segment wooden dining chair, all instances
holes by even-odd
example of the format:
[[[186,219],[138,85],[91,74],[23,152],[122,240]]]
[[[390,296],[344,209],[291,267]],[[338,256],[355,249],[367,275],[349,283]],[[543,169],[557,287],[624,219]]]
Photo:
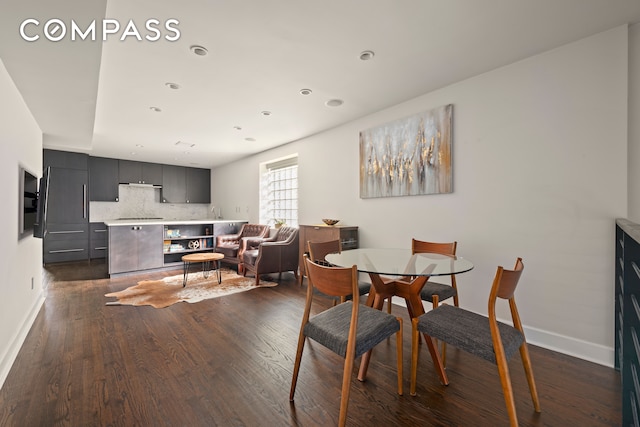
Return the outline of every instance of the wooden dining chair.
[[[332,266],[326,259],[326,255],[333,253],[341,253],[341,245],[340,240],[332,240],[330,241],[318,242],[308,241],[307,244],[309,255],[309,257],[314,263],[326,266]],[[358,281],[358,290],[360,296],[367,294],[370,290],[371,284],[363,281]],[[334,298],[334,306],[338,301],[343,302],[352,299],[351,295],[343,296],[339,298]]]
[[[450,284],[443,284],[429,279],[426,283],[421,292],[421,299],[432,303],[434,309],[440,304],[439,303],[449,298],[453,298],[455,307],[459,306],[457,286],[456,281],[455,274],[450,274]],[[445,243],[436,243],[412,239],[412,253],[435,253],[445,255],[456,256],[457,242]]]
[[[362,355],[392,335],[396,334],[398,389],[398,394],[403,395],[402,372],[402,319],[359,303],[357,287],[357,269],[355,265],[350,268],[324,266],[311,262],[305,253],[304,261],[309,283],[298,343],[290,392],[290,401],[293,401],[305,343],[307,338],[314,340],[345,359],[343,373],[339,420],[339,426],[345,426],[354,359]],[[336,305],[312,317],[310,315],[314,293],[314,288],[327,295],[339,297],[351,294],[353,299],[344,303]],[[364,382],[364,377],[358,379]]]
[[[512,387],[508,367],[508,361],[519,349],[535,411],[541,411],[526,340],[514,297],[514,293],[523,269],[522,259],[518,257],[514,270],[508,270],[498,267],[489,296],[488,305],[488,317],[456,307],[444,304],[412,320],[412,345],[410,394],[415,396],[420,333],[424,334],[426,339],[441,340],[497,365],[511,427],[518,425]],[[513,326],[498,322],[496,316],[496,302],[498,298],[508,300],[512,318]]]
[[[450,284],[445,284],[429,279],[424,286],[420,295],[422,300],[432,303],[433,308],[437,307],[440,302],[453,297],[455,307],[459,306],[457,287],[455,274],[450,274]],[[457,242],[447,243],[439,243],[417,240],[413,237],[412,242],[412,253],[433,253],[451,256],[455,256],[457,246]],[[409,281],[414,278],[406,277],[398,280],[403,281]],[[389,305],[391,305],[391,298],[389,298]]]

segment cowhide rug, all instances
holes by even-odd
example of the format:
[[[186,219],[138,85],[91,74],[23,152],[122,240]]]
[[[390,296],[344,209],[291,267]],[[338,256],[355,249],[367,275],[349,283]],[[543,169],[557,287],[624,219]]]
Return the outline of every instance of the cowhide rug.
[[[221,269],[222,275],[222,283],[218,285],[217,276],[213,270],[205,280],[201,270],[189,274],[186,287],[182,287],[183,279],[183,274],[168,277],[158,280],[151,280],[141,281],[137,284],[121,291],[106,294],[105,297],[114,297],[118,300],[105,303],[109,305],[128,305],[137,306],[148,305],[158,308],[164,308],[181,301],[192,303],[255,289],[259,287],[275,287],[278,283],[261,280],[259,286],[255,286],[255,278],[243,277],[228,269]]]

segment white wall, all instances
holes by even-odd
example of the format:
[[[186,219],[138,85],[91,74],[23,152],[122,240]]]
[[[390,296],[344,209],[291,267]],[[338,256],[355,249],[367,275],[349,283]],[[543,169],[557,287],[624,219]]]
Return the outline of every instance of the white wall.
[[[1,61],[0,63],[0,149],[0,180],[3,184],[3,197],[8,207],[0,210],[0,221],[4,229],[0,262],[0,351],[0,388],[4,382],[19,349],[43,301],[42,290],[42,241],[31,236],[18,240],[18,208],[19,192],[18,188],[19,164],[39,177],[42,169],[42,135],[40,130]]]
[[[614,218],[627,216],[627,126],[628,32],[625,26],[573,43],[422,96],[345,125],[212,171],[212,191],[214,203],[225,211],[245,208],[249,221],[258,221],[258,163],[297,152],[299,156],[299,215],[301,224],[314,224],[326,217],[342,219],[341,225],[359,225],[361,246],[408,247],[411,238],[436,241],[458,240],[458,253],[474,262],[476,269],[458,277],[461,306],[485,314],[488,294],[497,265],[512,266],[518,256],[523,257],[526,269],[516,296],[530,342],[613,367],[614,297],[613,242]],[[359,131],[449,103],[454,104],[454,190],[453,194],[373,199],[359,199],[358,138]],[[498,313],[507,319],[506,309]],[[244,179],[237,180],[239,170]]]
[[[630,27],[629,36],[629,119],[628,127],[629,131],[628,165],[629,169],[628,190],[628,219],[635,222],[640,223],[640,167],[632,167],[640,164],[640,120],[638,120],[640,113],[640,76],[640,43],[640,23]]]

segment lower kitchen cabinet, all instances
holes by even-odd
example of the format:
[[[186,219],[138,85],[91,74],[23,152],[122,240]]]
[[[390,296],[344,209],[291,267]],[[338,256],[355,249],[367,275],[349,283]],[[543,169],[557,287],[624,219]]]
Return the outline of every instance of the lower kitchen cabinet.
[[[106,258],[108,249],[107,228],[105,224],[101,222],[93,222],[89,224],[89,255],[91,259]]]
[[[109,259],[108,258],[109,271],[109,275],[163,267],[163,225],[122,225],[120,226],[109,226],[108,231]]]
[[[43,241],[43,264],[58,262],[75,261],[88,260],[89,254],[88,223],[71,223],[69,224],[48,224],[46,236]]]

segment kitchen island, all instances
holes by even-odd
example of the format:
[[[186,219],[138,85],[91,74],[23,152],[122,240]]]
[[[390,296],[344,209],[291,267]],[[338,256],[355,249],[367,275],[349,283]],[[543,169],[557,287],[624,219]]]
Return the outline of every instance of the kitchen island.
[[[210,252],[215,248],[215,236],[225,234],[232,234],[238,232],[246,220],[175,220],[149,219],[121,219],[104,221],[108,234],[108,251],[107,260],[109,276],[121,275],[150,270],[175,268],[180,265],[182,256],[189,253]]]

